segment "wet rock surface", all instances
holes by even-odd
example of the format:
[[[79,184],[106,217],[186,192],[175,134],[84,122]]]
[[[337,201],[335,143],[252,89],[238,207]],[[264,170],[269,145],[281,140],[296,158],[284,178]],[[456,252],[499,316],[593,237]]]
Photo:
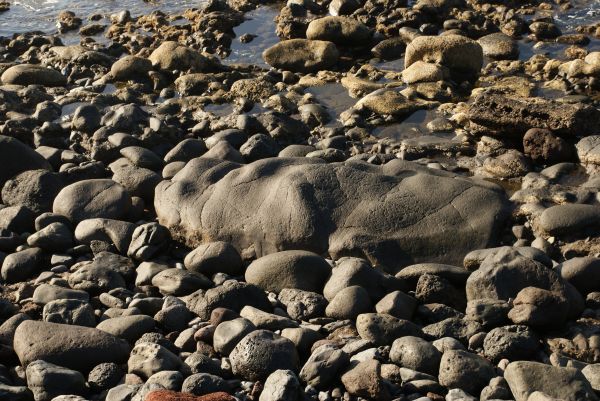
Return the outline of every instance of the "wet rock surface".
[[[22,3],[0,4],[3,19],[0,28],[0,400],[14,401],[471,401],[596,401],[600,392],[600,30],[594,14],[595,2],[388,1],[384,2],[345,0],[269,2],[211,0],[207,1],[63,3],[32,2],[25,16]]]

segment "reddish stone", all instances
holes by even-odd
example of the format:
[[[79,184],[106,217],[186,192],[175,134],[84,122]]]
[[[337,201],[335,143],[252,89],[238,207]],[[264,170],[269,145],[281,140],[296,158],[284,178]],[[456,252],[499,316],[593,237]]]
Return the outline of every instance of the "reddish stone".
[[[234,397],[224,392],[219,392],[198,396],[191,394],[172,391],[166,390],[156,390],[158,391],[153,391],[147,394],[144,401],[237,401]]]

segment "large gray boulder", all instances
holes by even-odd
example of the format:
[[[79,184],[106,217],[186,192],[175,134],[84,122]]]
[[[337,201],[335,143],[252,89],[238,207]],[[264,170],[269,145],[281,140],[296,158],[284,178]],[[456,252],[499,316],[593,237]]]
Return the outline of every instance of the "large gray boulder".
[[[37,359],[75,370],[87,372],[97,365],[104,362],[112,362],[119,363],[124,361],[129,353],[129,347],[126,341],[94,328],[30,320],[25,320],[16,329],[14,339],[14,349],[22,365],[26,366]]]
[[[381,166],[375,166],[360,162],[333,163],[327,164],[315,158],[265,159],[242,166],[238,164],[220,160],[198,158],[191,161],[169,181],[163,181],[156,187],[155,206],[160,224],[170,227],[173,236],[195,246],[202,242],[218,240],[231,242],[245,257],[258,257],[288,249],[302,249],[321,254],[328,253],[335,259],[345,256],[360,256],[393,272],[406,265],[423,261],[458,264],[469,251],[493,244],[508,209],[504,194],[496,185],[429,169],[398,159]]]

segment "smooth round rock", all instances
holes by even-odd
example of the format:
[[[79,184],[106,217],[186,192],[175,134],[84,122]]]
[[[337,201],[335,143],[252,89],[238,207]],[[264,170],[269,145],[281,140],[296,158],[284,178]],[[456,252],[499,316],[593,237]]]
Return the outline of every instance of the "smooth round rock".
[[[4,71],[0,79],[3,84],[24,85],[22,86],[33,85],[39,85],[52,87],[63,86],[67,85],[67,79],[59,71],[39,65],[25,64],[20,64],[11,67]]]
[[[216,241],[203,244],[191,251],[184,259],[184,265],[188,270],[206,275],[207,277],[211,277],[217,273],[222,273],[234,276],[239,275],[243,273],[243,265],[241,257],[236,249],[230,243],[222,241]]]
[[[126,341],[94,328],[27,320],[20,324],[15,332],[14,343],[14,349],[22,365],[26,366],[31,362],[39,359],[65,367],[81,371],[88,371],[98,364],[105,362],[121,363],[126,359],[129,353],[129,347]]]
[[[216,327],[213,337],[213,345],[215,350],[223,355],[229,355],[242,338],[243,338],[249,333],[257,329],[255,325],[247,319],[243,318],[237,318],[235,319],[222,322]]]
[[[245,276],[247,282],[259,286],[265,290],[278,293],[285,288],[292,288],[321,293],[326,282],[331,272],[331,267],[323,258],[316,254],[306,251],[289,250],[270,254],[256,260],[249,265],[246,271]]]
[[[124,339],[132,343],[139,339],[143,334],[152,331],[155,327],[155,321],[151,317],[143,315],[134,315],[132,316],[124,316],[116,317],[102,321],[95,327],[98,329]]]
[[[418,337],[408,336],[395,339],[390,350],[390,360],[402,367],[433,375],[437,375],[442,354],[429,342]]]
[[[55,198],[53,206],[53,212],[67,217],[73,222],[79,223],[82,220],[94,218],[103,218],[120,220],[126,217],[131,207],[131,199],[128,193],[122,186],[111,180],[107,179],[93,179],[76,182],[62,189]]]
[[[576,257],[563,262],[560,266],[560,271],[561,277],[576,287],[579,292],[585,295],[595,291],[600,291],[600,258],[590,257]]]
[[[547,209],[541,214],[539,222],[542,229],[546,232],[552,235],[560,235],[571,234],[580,235],[582,231],[586,231],[600,224],[600,206],[583,204],[564,204],[553,206]]]
[[[336,295],[326,307],[326,316],[339,320],[349,319],[354,320],[358,315],[372,311],[373,307],[369,294],[363,287],[357,286],[351,286],[343,289],[339,292]]]
[[[510,60],[518,58],[519,50],[517,43],[509,36],[500,32],[484,35],[476,41],[481,45],[484,56],[499,60]]]

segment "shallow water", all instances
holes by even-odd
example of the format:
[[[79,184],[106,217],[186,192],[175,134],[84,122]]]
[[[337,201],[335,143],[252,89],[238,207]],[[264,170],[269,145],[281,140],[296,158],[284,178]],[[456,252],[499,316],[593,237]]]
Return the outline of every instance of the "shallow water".
[[[166,13],[174,13],[182,11],[188,8],[197,7],[202,3],[197,0],[170,0],[146,2],[141,0],[99,0],[95,1],[73,0],[13,0],[9,11],[0,14],[0,36],[10,36],[14,33],[20,33],[30,31],[41,31],[47,33],[56,33],[56,17],[62,11],[72,11],[83,20],[83,25],[89,23],[88,17],[95,14],[101,14],[105,16],[127,9],[131,12],[132,16],[147,14],[153,11],[160,10]]]
[[[578,25],[591,24],[600,20],[600,0],[572,0],[571,3],[574,6],[568,10],[554,13],[554,18],[559,27],[564,31],[572,32]]]
[[[133,17],[159,10],[168,14],[177,14],[189,8],[200,7],[205,0],[159,0],[146,2],[141,0],[97,0],[93,1],[73,0],[13,0],[9,11],[0,14],[0,36],[11,36],[12,34],[35,30],[50,33],[56,33],[56,17],[61,11],[70,10],[83,20],[83,25],[90,23],[89,17],[98,14],[104,18],[94,22],[108,25],[108,17],[112,14],[128,9]],[[274,19],[278,14],[282,4],[260,6],[245,15],[245,21],[233,29],[236,36],[232,42],[230,55],[222,62],[230,63],[253,64],[265,68],[269,68],[262,58],[262,51],[280,41],[275,32],[276,26]],[[571,0],[573,6],[570,10],[541,12],[524,18],[530,19],[552,15],[563,34],[576,33],[576,26],[595,23],[600,19],[600,0]],[[347,90],[340,83],[332,83],[323,86],[309,88],[305,91],[312,94],[318,103],[326,107],[332,117],[330,125],[338,124],[340,113],[354,105],[357,99],[350,98]],[[418,111],[401,123],[376,128],[372,133],[378,137],[387,137],[398,141],[432,134],[425,125],[434,117],[430,112]],[[536,54],[545,54],[551,57],[565,59],[565,51],[570,45],[551,42],[535,42],[526,37],[519,40],[520,60],[526,60]],[[395,60],[377,62],[373,65],[380,70],[399,71],[404,70],[404,58]],[[563,96],[562,91],[537,86],[535,94],[549,99]],[[226,115],[232,111],[232,105],[219,105],[212,108],[208,106],[207,111],[217,115]],[[76,30],[60,36],[65,44],[79,43],[80,38]],[[600,51],[600,40],[590,36],[591,43],[584,47],[589,51]],[[245,34],[251,34],[255,36],[249,43],[242,43],[239,38]],[[99,42],[108,42],[102,33],[92,37]],[[105,93],[115,90],[113,86],[107,86]],[[185,23],[186,19],[172,22],[174,24]]]
[[[279,13],[280,5],[271,5],[269,6],[262,6],[245,14],[246,20],[234,29],[236,36],[231,45],[231,53],[225,61],[227,63],[253,64],[268,68],[268,66],[262,58],[262,52],[269,47],[279,42],[279,38],[275,34],[276,25],[274,19]],[[239,38],[245,34],[257,35],[250,43],[242,43]]]
[[[304,91],[313,95],[317,102],[326,108],[334,122],[342,112],[354,106],[357,100],[353,98],[349,95],[348,90],[339,83],[329,83],[319,86],[309,87]]]
[[[448,135],[439,132],[434,134],[432,132],[427,126],[427,124],[436,118],[441,117],[440,113],[435,110],[417,110],[401,122],[382,126],[375,128],[372,133],[376,137],[381,138],[386,137],[397,141],[414,138],[426,135],[431,135],[447,139],[455,136],[451,133]]]

